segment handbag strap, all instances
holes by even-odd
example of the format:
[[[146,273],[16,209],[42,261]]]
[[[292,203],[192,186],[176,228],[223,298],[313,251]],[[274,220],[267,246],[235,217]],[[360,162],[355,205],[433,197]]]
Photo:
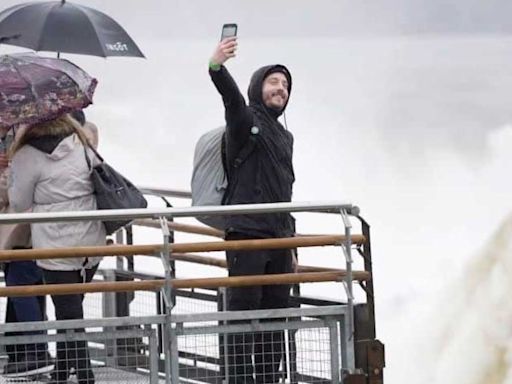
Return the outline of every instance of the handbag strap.
[[[104,162],[104,159],[95,148],[91,145],[89,141],[87,141],[86,144],[92,151],[98,159],[102,162]]]
[[[89,170],[93,169],[92,168],[92,163],[90,158],[87,152],[87,148],[91,149],[91,150],[100,161],[102,164],[104,161],[104,159],[99,153],[90,143],[88,140],[83,138],[83,132],[80,132],[76,127],[75,129],[76,133],[79,139],[82,143],[83,144],[85,157]]]

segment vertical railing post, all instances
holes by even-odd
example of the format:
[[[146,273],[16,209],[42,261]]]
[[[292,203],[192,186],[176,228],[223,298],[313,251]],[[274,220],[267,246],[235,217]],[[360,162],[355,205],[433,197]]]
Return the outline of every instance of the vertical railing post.
[[[160,257],[165,271],[165,285],[161,288],[161,293],[164,300],[165,313],[164,336],[164,358],[166,383],[179,384],[175,377],[176,373],[173,369],[173,363],[174,357],[173,350],[177,348],[177,338],[173,336],[174,332],[172,328],[171,314],[174,303],[172,297],[172,283],[173,275],[170,262],[171,253],[170,240],[170,233],[166,217],[163,216],[159,218],[163,237],[163,248],[160,253]]]
[[[131,245],[133,245],[133,226],[130,224],[125,227],[126,244]],[[134,267],[134,256],[132,255],[126,257],[127,263],[127,270],[131,272],[134,272],[135,268]]]
[[[150,384],[159,384],[159,369],[158,364],[159,360],[158,343],[157,339],[156,330],[151,328],[151,325],[148,324],[144,326],[149,333],[149,360],[150,380]]]
[[[170,341],[170,351],[169,349],[170,357],[170,363],[171,367],[170,382],[172,384],[179,384],[179,362],[178,339],[178,331],[183,327],[183,323],[177,323],[174,329],[171,327],[169,331]]]
[[[355,357],[354,346],[355,342],[354,335],[354,307],[353,284],[353,272],[352,268],[353,264],[352,253],[352,246],[351,231],[352,227],[347,210],[341,208],[340,212],[344,226],[344,231],[345,239],[341,245],[346,263],[346,269],[347,273],[343,283],[346,291],[347,301],[346,336],[348,340],[347,347],[347,355],[346,368],[352,373],[355,369]]]
[[[229,362],[228,339],[228,333],[219,333],[219,345],[220,369],[221,375],[223,374],[224,378],[223,382],[228,383],[229,367]],[[227,287],[219,287],[217,293],[218,291],[218,303],[217,303],[219,311],[227,311]],[[226,325],[229,323],[225,320],[219,322],[219,324]]]
[[[364,260],[364,267],[365,271],[369,273],[371,278],[365,282],[366,301],[367,301],[369,321],[369,329],[370,333],[369,338],[373,339],[376,337],[375,316],[374,280],[373,268],[372,265],[371,242],[370,233],[370,227],[368,223],[360,216],[357,217],[361,221],[362,229],[362,233],[365,240],[362,249],[361,254]]]
[[[121,271],[125,270],[124,269],[124,256],[117,256],[116,259],[116,270]],[[122,230],[118,230],[115,234],[115,240],[116,244],[124,244],[124,234]]]
[[[339,345],[338,330],[337,321],[328,321],[329,333],[330,349],[331,371],[331,383],[336,384],[340,384],[340,366]]]
[[[102,292],[102,314],[103,318],[112,318],[117,316],[117,307],[116,292]],[[117,363],[117,348],[118,340],[114,339],[107,339],[105,343],[106,357],[106,364],[109,366],[115,367]],[[111,282],[116,282],[116,271],[111,269],[103,270],[103,275],[104,281]],[[117,327],[106,327],[104,330],[109,333],[114,333]]]

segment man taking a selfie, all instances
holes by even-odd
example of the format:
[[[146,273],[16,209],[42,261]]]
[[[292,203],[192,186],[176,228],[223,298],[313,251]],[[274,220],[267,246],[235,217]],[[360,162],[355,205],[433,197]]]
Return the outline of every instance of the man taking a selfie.
[[[237,45],[237,37],[227,37],[218,44],[209,62],[210,76],[224,103],[226,124],[225,145],[225,157],[228,185],[223,201],[224,205],[285,202],[291,202],[294,174],[292,162],[293,136],[278,122],[278,117],[283,114],[288,103],[292,82],[288,69],[282,65],[271,65],[260,68],[253,74],[248,91],[248,105],[235,82],[224,65],[227,60],[235,56]],[[257,383],[275,383],[279,381],[278,373],[283,351],[283,332],[278,331],[246,335],[232,335],[228,337],[229,371],[229,383],[254,383],[253,372]],[[289,212],[252,215],[234,215],[227,217],[226,240],[290,237],[294,235],[295,223]],[[229,276],[276,274],[293,272],[291,250],[272,250],[250,251],[226,251]],[[246,310],[283,308],[288,306],[290,285],[270,285],[238,288],[231,288],[228,293],[228,310]],[[250,360],[254,353],[254,368]]]

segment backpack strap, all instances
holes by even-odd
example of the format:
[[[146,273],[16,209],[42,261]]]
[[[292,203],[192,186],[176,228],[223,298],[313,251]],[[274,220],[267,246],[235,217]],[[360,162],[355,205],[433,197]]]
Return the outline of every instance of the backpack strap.
[[[254,126],[251,130],[249,137],[244,145],[233,162],[233,168],[236,170],[241,166],[253,151],[256,147],[257,141],[257,137],[260,132],[259,128]],[[222,199],[223,206],[232,193],[231,185],[236,183],[236,177],[238,173],[236,171],[230,176],[229,172],[229,168],[227,164],[226,145],[226,133],[224,133],[222,138],[221,145],[221,151],[222,161],[225,173],[228,180],[228,186],[225,194]]]
[[[248,139],[247,143],[246,144],[240,151],[237,157],[235,158],[233,166],[235,168],[239,168],[241,164],[245,161],[255,148],[256,146],[256,136],[255,134],[251,134]]]
[[[227,157],[226,150],[226,133],[224,130],[221,141],[221,155],[222,165],[227,178],[228,175]]]

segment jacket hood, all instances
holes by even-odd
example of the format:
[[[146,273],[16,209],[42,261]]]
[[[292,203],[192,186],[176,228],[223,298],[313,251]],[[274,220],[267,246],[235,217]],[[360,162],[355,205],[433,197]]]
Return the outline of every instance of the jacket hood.
[[[285,111],[289,98],[281,111],[277,111],[268,107],[263,103],[262,94],[263,83],[266,77],[272,73],[278,72],[283,74],[287,77],[288,83],[288,94],[290,97],[292,85],[292,79],[289,71],[284,65],[276,64],[262,67],[253,73],[248,90],[249,105],[262,107],[274,117],[277,118]]]
[[[49,136],[45,136],[31,139],[28,144],[37,149],[47,154],[50,159],[55,160],[59,160],[65,157],[72,152],[75,147],[77,143],[78,137],[74,134],[66,134],[68,135]]]

